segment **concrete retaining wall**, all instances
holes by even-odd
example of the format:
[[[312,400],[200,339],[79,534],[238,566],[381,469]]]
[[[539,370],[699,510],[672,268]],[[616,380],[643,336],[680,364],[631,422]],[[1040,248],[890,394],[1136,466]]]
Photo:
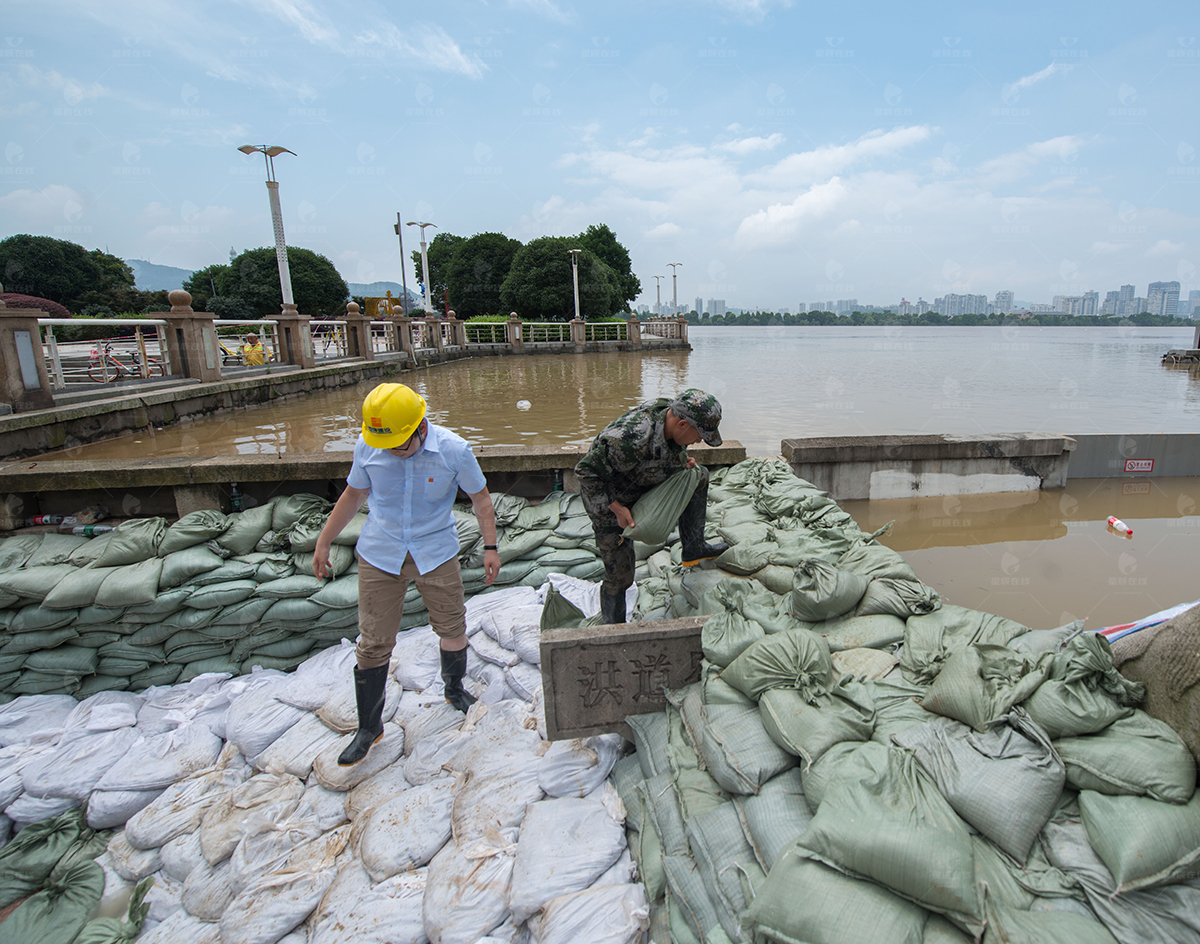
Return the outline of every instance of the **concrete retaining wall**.
[[[1068,472],[1068,478],[1184,476],[1200,476],[1200,433],[1176,433],[1141,435],[1076,435],[1077,448],[1071,455]]]

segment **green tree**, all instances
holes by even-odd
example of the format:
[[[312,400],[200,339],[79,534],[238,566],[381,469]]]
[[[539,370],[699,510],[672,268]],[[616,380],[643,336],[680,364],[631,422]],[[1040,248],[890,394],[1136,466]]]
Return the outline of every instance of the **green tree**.
[[[439,301],[447,287],[446,272],[458,247],[467,239],[450,233],[437,233],[427,245],[426,256],[429,270],[430,290],[430,304],[436,312],[440,307]],[[413,265],[418,281],[423,279],[421,254],[418,248],[412,252]]]
[[[448,290],[451,308],[463,319],[488,314],[502,314],[501,286],[509,272],[514,258],[522,246],[521,242],[498,233],[481,233],[460,242],[444,271],[445,282]]]
[[[516,253],[508,274],[501,287],[501,297],[504,307],[529,320],[570,320],[574,315],[574,296],[570,250],[577,247],[578,239],[567,237],[542,237],[529,242]],[[599,320],[621,308],[620,284],[612,270],[590,250],[584,249],[578,254],[580,307],[581,315],[585,320]]]
[[[78,298],[86,293],[100,290],[105,284],[104,273],[91,254],[81,246],[71,242],[50,237],[19,234],[0,240],[0,279],[6,291],[41,297],[60,303],[70,308]]]
[[[192,308],[197,311],[210,311],[209,303],[211,299],[220,296],[217,287],[218,281],[229,276],[229,266],[220,263],[216,263],[195,271],[183,282],[183,289],[192,296]]]
[[[618,285],[620,306],[613,309],[614,313],[624,308],[625,304],[634,300],[641,292],[641,281],[633,274],[629,251],[617,240],[615,235],[606,224],[597,225],[593,224],[577,237],[578,244],[583,248],[592,252],[614,272]]]
[[[226,265],[211,274],[219,295],[227,305],[235,299],[245,305],[245,313],[267,316],[278,314],[283,305],[275,249],[264,247],[245,251]],[[330,260],[324,256],[304,248],[287,247],[287,255],[294,298],[299,312],[312,315],[325,314],[336,316],[344,313],[344,307],[349,295],[348,287]],[[215,311],[216,299],[210,299],[210,308]],[[187,284],[196,285],[195,273]]]
[[[99,269],[101,277],[100,289],[115,292],[135,290],[135,277],[132,269],[124,260],[97,249],[91,251],[89,255]]]

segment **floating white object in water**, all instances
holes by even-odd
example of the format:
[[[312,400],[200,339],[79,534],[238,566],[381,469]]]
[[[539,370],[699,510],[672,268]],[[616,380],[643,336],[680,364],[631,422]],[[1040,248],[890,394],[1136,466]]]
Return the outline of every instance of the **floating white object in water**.
[[[522,399],[522,400],[517,401],[516,405],[517,409],[523,411],[527,411],[531,409],[532,405],[530,401]]]

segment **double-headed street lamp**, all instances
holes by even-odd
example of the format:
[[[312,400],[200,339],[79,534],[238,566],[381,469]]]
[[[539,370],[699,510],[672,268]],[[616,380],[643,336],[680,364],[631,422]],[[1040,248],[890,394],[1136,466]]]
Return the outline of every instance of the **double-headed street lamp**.
[[[661,315],[661,281],[665,276],[656,275],[652,277],[656,280],[656,286],[657,298],[655,311],[656,315]]]
[[[677,297],[676,268],[682,265],[681,263],[671,263],[667,264],[672,268],[672,281],[673,285],[672,298],[672,315],[677,317],[678,313]]]
[[[272,216],[278,269],[284,306],[294,307],[294,300],[292,291],[277,181],[274,174],[273,158],[283,153],[296,154],[288,149],[280,146],[256,145],[242,145],[237,150],[247,155],[257,152],[263,154],[267,171],[267,185]]]
[[[425,238],[425,228],[432,226],[436,228],[435,224],[427,222],[410,221],[406,225],[420,227],[420,249],[422,264],[423,286],[423,303],[425,312],[430,315],[433,311],[430,300],[430,293],[431,289],[427,261],[427,244]]]
[[[572,267],[574,294],[574,308],[576,321],[580,319],[580,307],[578,277],[578,256],[582,249],[572,249],[568,251],[572,259]]]

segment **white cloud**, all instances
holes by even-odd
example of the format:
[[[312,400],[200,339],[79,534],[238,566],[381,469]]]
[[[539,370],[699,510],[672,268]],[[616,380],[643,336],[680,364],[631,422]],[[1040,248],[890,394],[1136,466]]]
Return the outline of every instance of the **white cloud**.
[[[317,11],[305,0],[249,0],[250,4],[263,13],[276,18],[296,28],[303,38],[311,43],[332,44],[338,37],[338,31],[329,20]]]
[[[710,4],[748,22],[755,23],[761,21],[775,6],[785,10],[793,5],[793,0],[707,0]]]
[[[542,16],[553,21],[566,24],[571,21],[571,16],[551,0],[508,0],[508,8],[516,9]]]
[[[203,208],[185,199],[178,207],[168,207],[155,203],[150,204],[147,210],[153,207],[153,214],[160,222],[148,231],[144,237],[149,240],[169,241],[191,233],[193,227],[203,227],[223,229],[225,225],[234,215],[234,211],[228,207],[209,205]]]
[[[677,224],[670,222],[664,222],[654,227],[645,233],[645,238],[650,240],[668,238],[677,236],[682,232],[682,228]]]
[[[826,183],[816,184],[789,203],[778,203],[743,218],[734,236],[734,243],[743,248],[750,248],[786,242],[794,236],[805,222],[816,220],[827,215],[847,197],[848,192],[840,178],[834,177]]]
[[[76,104],[83,101],[99,98],[109,94],[109,89],[99,83],[85,84],[53,70],[43,72],[30,65],[21,63],[18,73],[20,82],[23,86],[34,89],[52,90],[61,92],[65,101],[70,104]]]
[[[873,130],[850,144],[823,146],[810,151],[794,153],[784,158],[772,167],[748,176],[752,182],[766,186],[798,187],[824,180],[854,164],[893,154],[929,138],[931,133],[929,126],[913,126],[886,131]]]
[[[1180,253],[1184,250],[1184,243],[1180,242],[1173,242],[1167,239],[1160,239],[1152,246],[1146,250],[1146,256],[1176,255]]]
[[[1011,96],[1012,92],[1017,92],[1030,87],[1057,73],[1065,73],[1071,71],[1071,66],[1053,61],[1049,66],[1037,72],[1023,77],[1005,87],[1005,94]]]
[[[90,202],[85,196],[72,188],[61,184],[52,184],[40,190],[18,189],[0,197],[0,212],[9,217],[21,227],[43,227],[62,224],[65,218],[68,222],[77,222],[79,216]]]
[[[773,133],[768,137],[749,137],[720,144],[716,146],[718,150],[741,156],[760,151],[772,150],[784,142],[785,138],[782,133]]]
[[[363,30],[355,38],[358,43],[368,46],[377,46],[406,58],[442,71],[460,74],[479,79],[488,68],[476,55],[465,53],[451,37],[440,26],[425,24],[404,31],[391,23],[386,23],[380,28]]]
[[[1080,149],[1095,140],[1078,135],[1064,135],[1027,145],[1022,149],[987,160],[979,165],[978,171],[987,180],[989,185],[1012,182],[1025,176],[1039,163],[1057,158],[1065,165],[1073,163]]]

